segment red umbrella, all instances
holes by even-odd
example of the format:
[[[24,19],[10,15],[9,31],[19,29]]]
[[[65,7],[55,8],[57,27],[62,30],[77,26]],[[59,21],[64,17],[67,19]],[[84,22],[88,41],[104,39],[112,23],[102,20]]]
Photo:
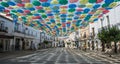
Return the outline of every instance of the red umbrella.
[[[47,2],[49,0],[38,0],[42,2]]]
[[[22,7],[24,7],[26,5],[19,3],[18,2],[17,6]]]
[[[70,0],[70,3],[74,3],[79,1],[78,0]]]
[[[24,10],[24,13],[30,13],[30,10]]]
[[[43,9],[43,7],[41,6],[36,6],[36,9]]]
[[[7,9],[5,9],[4,12],[8,13],[11,12]]]

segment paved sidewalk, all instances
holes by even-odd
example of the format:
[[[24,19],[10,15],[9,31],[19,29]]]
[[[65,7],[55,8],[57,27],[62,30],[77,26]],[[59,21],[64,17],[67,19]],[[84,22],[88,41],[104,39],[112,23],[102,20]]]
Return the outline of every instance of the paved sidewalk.
[[[41,50],[41,52],[46,50],[48,49],[42,49],[38,50],[27,50],[17,51],[5,52],[0,53],[0,60],[8,59],[11,58],[22,56],[32,54],[38,52],[40,52]]]
[[[94,50],[89,50],[85,51],[79,50],[80,52],[87,53],[90,55],[96,55],[100,57],[105,58],[112,61],[113,60],[119,62],[120,62],[120,53],[116,54],[110,54],[113,56],[110,57],[108,53],[102,52],[99,50],[100,51]]]

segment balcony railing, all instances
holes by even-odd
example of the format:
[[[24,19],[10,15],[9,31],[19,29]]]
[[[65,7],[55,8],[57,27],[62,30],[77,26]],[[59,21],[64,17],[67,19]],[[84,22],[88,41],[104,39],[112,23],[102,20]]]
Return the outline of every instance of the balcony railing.
[[[8,27],[2,26],[0,26],[0,32],[6,32],[7,34],[8,30]]]

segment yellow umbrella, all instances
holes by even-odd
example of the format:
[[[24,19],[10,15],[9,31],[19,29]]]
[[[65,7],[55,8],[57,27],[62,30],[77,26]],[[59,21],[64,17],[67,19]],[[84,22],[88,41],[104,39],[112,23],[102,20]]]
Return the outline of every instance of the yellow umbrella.
[[[80,4],[87,4],[88,2],[88,0],[80,0]]]
[[[21,14],[20,13],[16,13],[17,16],[21,16]]]
[[[86,6],[88,8],[92,8],[93,6],[93,4],[89,3],[87,3]]]
[[[10,6],[15,9],[19,8],[19,6]]]
[[[86,17],[86,14],[82,14],[80,17],[80,19],[84,19],[82,18]]]
[[[36,9],[35,11],[31,11],[32,15],[33,14],[37,13]]]
[[[28,8],[32,8],[34,6],[30,3],[25,3],[25,7]]]
[[[59,3],[58,0],[52,0],[51,3],[52,4],[58,4]]]
[[[109,7],[112,8],[116,6],[117,4],[118,3],[114,2],[110,4]]]
[[[49,7],[44,7],[43,9],[47,11],[47,10],[51,10],[51,8]]]

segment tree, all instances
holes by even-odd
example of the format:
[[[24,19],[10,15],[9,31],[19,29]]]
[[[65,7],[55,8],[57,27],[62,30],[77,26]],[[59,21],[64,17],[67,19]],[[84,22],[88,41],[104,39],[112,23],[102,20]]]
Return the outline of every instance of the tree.
[[[109,32],[108,28],[106,28],[102,27],[102,30],[98,33],[98,37],[101,41],[102,42],[101,46],[102,44],[102,50],[104,53],[105,49],[105,44],[107,44],[111,42],[111,39],[109,37]]]
[[[112,26],[112,27],[109,26],[105,29],[105,28],[102,28],[102,30],[98,33],[98,37],[101,41],[102,42],[102,51],[105,51],[104,47],[105,48],[105,43],[108,45],[108,48],[110,48],[109,46],[111,45],[110,43],[113,41],[114,42],[114,47],[116,47],[114,48],[114,52],[117,53],[117,42],[120,41],[120,29],[117,26]],[[107,44],[110,44],[110,45]]]
[[[44,40],[44,43],[46,44],[50,43],[48,41]]]
[[[117,52],[117,42],[120,41],[120,30],[117,26],[113,26],[109,28],[109,35],[111,36],[109,36],[112,41],[114,42],[114,48],[115,46],[114,51],[116,54]]]

